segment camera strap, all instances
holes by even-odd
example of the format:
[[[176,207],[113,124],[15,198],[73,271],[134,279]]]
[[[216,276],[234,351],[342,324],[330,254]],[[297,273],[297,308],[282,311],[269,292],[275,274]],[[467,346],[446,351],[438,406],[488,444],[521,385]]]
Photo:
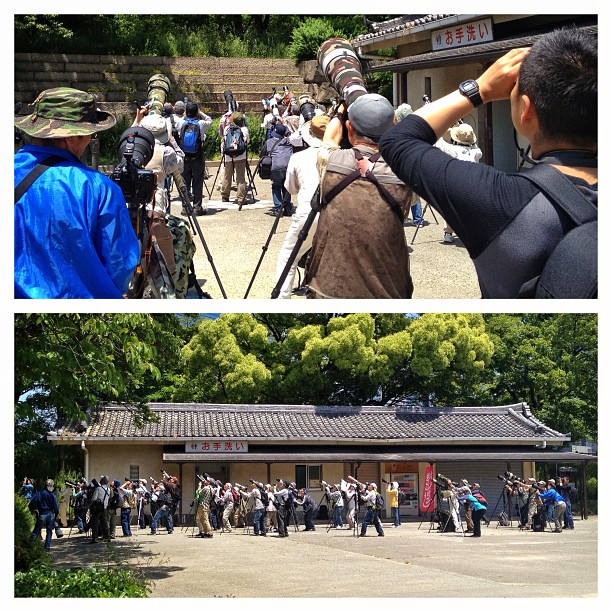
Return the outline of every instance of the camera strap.
[[[15,188],[15,205],[35,181],[47,170],[51,167],[63,161],[67,158],[56,155],[52,155],[40,161],[20,182]]]
[[[381,196],[387,203],[403,224],[404,220],[404,216],[400,206],[395,199],[378,181],[371,169],[381,156],[379,152],[365,159],[359,149],[353,148],[355,159],[356,169],[346,176],[327,193],[321,199],[320,208],[324,207],[336,196],[353,182],[359,178],[363,178],[369,181],[375,185]]]

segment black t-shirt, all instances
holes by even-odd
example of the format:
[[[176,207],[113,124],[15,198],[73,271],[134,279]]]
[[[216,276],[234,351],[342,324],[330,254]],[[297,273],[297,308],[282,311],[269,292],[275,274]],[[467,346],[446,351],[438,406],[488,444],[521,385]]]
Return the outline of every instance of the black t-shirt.
[[[396,175],[414,190],[421,197],[439,211],[467,248],[477,270],[482,298],[515,298],[522,284],[539,274],[548,257],[563,235],[573,226],[567,217],[549,202],[529,180],[517,174],[509,174],[482,163],[477,164],[455,159],[433,146],[436,141],[436,136],[429,124],[418,115],[410,115],[384,134],[379,143],[381,154]],[[597,184],[589,185],[581,179],[569,177],[588,199],[597,204]]]

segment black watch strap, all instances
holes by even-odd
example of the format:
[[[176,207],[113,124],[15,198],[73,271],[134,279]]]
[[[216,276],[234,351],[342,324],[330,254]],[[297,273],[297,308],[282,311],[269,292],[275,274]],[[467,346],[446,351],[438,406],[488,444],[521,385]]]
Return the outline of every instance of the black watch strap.
[[[477,82],[473,80],[469,80],[462,82],[459,86],[459,92],[466,97],[471,101],[475,108],[483,104],[482,98],[480,94],[479,87]]]

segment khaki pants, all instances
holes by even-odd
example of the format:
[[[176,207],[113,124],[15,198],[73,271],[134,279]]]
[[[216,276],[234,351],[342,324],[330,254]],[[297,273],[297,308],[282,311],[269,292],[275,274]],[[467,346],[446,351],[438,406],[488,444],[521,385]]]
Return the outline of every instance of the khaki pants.
[[[213,530],[210,524],[209,517],[209,507],[201,504],[198,507],[196,514],[196,524],[198,528],[200,534],[205,534],[212,533]]]
[[[222,518],[223,525],[223,529],[230,531],[232,531],[232,528],[230,520],[234,509],[234,504],[231,502],[226,505],[223,514],[223,520]]]
[[[223,199],[229,199],[230,195],[234,170],[236,175],[237,195],[236,199],[238,203],[244,203],[246,196],[246,181],[245,177],[246,165],[246,159],[236,160],[226,159],[223,170],[223,178],[221,186],[221,194]]]

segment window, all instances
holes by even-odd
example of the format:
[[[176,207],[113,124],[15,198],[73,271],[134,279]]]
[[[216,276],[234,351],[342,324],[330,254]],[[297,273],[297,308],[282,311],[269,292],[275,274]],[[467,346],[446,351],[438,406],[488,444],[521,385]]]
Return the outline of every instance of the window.
[[[295,480],[297,488],[315,489],[319,489],[321,485],[322,471],[322,465],[295,465]]]
[[[139,480],[139,465],[130,465],[130,469],[129,467],[130,472],[129,476],[131,481],[138,480]]]
[[[431,77],[425,77],[424,80],[424,93],[431,101],[431,88],[432,84],[431,81]]]

